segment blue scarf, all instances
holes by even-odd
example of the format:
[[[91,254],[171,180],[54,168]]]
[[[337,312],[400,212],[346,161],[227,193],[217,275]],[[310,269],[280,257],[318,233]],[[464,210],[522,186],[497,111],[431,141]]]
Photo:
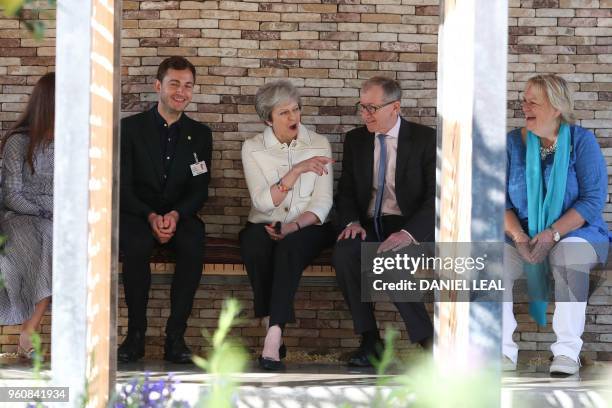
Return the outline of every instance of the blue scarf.
[[[528,213],[528,222],[529,236],[532,238],[542,231],[546,229],[561,216],[566,187],[570,153],[570,129],[568,123],[561,123],[557,140],[557,145],[551,172],[546,187],[546,193],[544,197],[544,184],[540,154],[540,138],[529,131],[527,135],[526,174]],[[549,265],[547,259],[538,264],[524,263],[524,269],[527,279],[529,302],[529,315],[541,326],[546,326],[546,313],[549,288]]]

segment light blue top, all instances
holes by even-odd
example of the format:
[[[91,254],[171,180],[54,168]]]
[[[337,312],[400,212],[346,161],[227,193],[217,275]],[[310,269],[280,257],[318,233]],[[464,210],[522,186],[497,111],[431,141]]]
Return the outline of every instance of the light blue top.
[[[584,239],[592,245],[596,251],[600,262],[605,263],[607,258],[608,248],[608,228],[602,215],[607,196],[608,180],[606,164],[594,134],[590,131],[579,126],[570,125],[571,147],[567,183],[562,213],[572,208],[576,210],[585,220],[585,224],[580,228],[569,233],[564,237],[579,237]],[[509,132],[507,139],[507,150],[506,209],[514,209],[524,230],[528,230],[528,216],[526,170],[526,146],[522,141],[520,128]],[[546,185],[548,185],[554,157],[554,153],[549,155],[542,163],[543,176]]]

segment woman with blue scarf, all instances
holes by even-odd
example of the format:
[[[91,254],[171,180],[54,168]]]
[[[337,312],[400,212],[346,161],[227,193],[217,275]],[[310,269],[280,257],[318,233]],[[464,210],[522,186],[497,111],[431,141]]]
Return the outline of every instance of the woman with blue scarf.
[[[504,263],[504,276],[506,292],[503,307],[503,370],[516,370],[518,346],[511,337],[517,325],[513,312],[512,289],[515,280],[525,276],[529,298],[529,313],[538,325],[545,326],[549,295],[553,293],[549,288],[549,278],[553,276],[555,305],[552,324],[557,340],[550,346],[554,357],[550,370],[551,374],[576,374],[580,366],[579,356],[582,345],[590,269],[599,262],[606,262],[608,246],[608,229],[602,214],[607,195],[608,179],[606,164],[593,132],[574,124],[573,101],[566,81],[555,75],[540,75],[529,79],[521,102],[526,126],[509,132],[507,142],[507,186],[505,220],[505,230],[509,244],[505,246]]]

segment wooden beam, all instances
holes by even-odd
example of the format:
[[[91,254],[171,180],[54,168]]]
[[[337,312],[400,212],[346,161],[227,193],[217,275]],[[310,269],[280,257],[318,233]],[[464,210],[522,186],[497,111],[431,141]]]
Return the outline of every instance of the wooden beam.
[[[505,180],[506,86],[507,58],[507,0],[442,0],[441,5],[441,20],[439,40],[438,75],[438,144],[441,148],[438,158],[439,181],[438,186],[438,204],[437,241],[443,243],[440,256],[455,255],[460,249],[456,242],[503,242],[503,221]],[[451,293],[449,302],[437,302],[435,312],[436,345],[434,354],[437,363],[445,371],[454,372],[458,369],[473,369],[475,364],[485,364],[497,371],[501,357],[501,304],[493,302],[469,303],[461,300],[457,294]],[[502,265],[502,246],[498,245],[499,253],[489,254],[488,268],[500,272]],[[489,402],[491,407],[500,405],[499,399]]]
[[[66,406],[80,406],[83,399],[88,407],[106,407],[114,380],[114,333],[116,329],[114,321],[116,302],[112,299],[113,273],[116,268],[115,255],[117,218],[113,209],[117,208],[116,177],[113,171],[117,154],[116,142],[117,100],[114,96],[117,88],[118,73],[115,68],[119,45],[116,39],[117,6],[113,0],[66,0],[58,2],[57,12],[56,109],[55,142],[53,292],[52,325],[52,380],[57,386],[70,386],[70,401]]]

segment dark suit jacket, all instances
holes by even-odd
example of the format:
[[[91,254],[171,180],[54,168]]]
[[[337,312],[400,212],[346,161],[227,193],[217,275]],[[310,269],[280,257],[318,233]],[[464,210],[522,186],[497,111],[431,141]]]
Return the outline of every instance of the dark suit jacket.
[[[397,148],[395,184],[397,201],[405,220],[404,228],[419,242],[430,242],[434,240],[435,217],[436,165],[436,134],[434,129],[401,119]],[[360,127],[347,133],[344,144],[342,168],[336,199],[339,226],[343,228],[350,222],[359,220],[363,226],[368,218],[367,210],[371,199],[373,180],[374,146],[374,133],[370,133],[366,127]]]
[[[152,109],[121,120],[120,212],[146,217],[149,213],[154,212],[162,215],[172,210],[176,210],[182,218],[186,216],[194,216],[202,207],[208,196],[208,186],[210,178],[212,143],[211,130],[206,126],[189,118],[183,113],[180,124],[180,133],[177,143],[174,158],[164,184],[162,157],[159,132],[155,120],[153,109],[157,109],[157,104]],[[199,159],[206,162],[208,172],[196,176],[192,175],[190,165],[195,163],[194,152]]]

